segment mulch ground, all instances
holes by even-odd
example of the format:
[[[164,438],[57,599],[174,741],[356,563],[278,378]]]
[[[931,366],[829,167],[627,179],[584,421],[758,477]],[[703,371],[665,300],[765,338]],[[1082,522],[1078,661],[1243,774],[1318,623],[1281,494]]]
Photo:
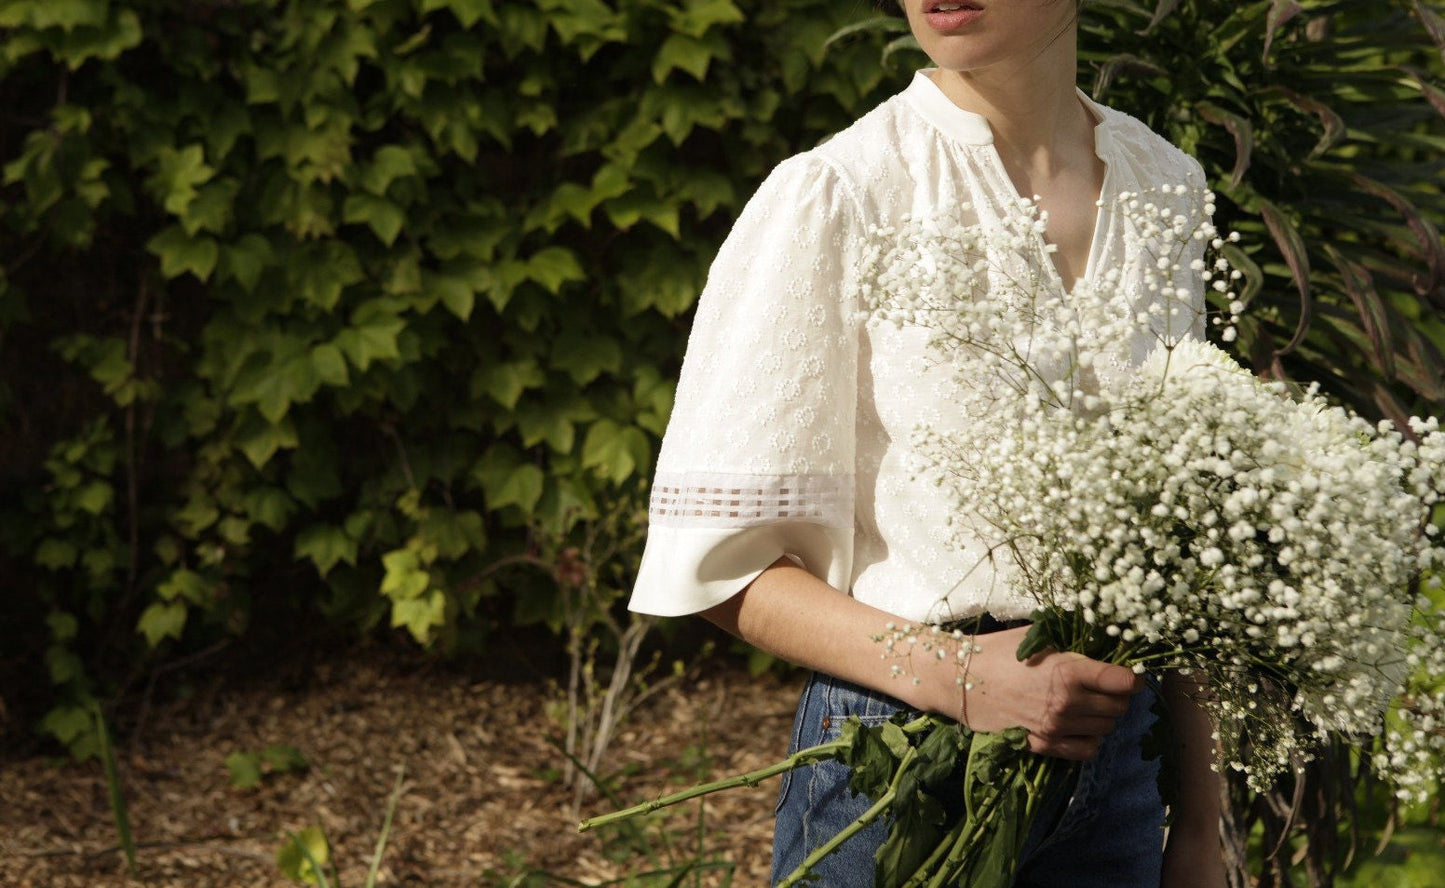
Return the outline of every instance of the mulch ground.
[[[240,675],[224,669],[118,714],[120,764],[138,856],[139,880],[128,878],[112,821],[102,768],[35,754],[0,751],[0,885],[16,888],[67,888],[141,885],[190,887],[287,885],[274,860],[286,832],[320,825],[333,845],[342,887],[363,885],[398,768],[406,775],[377,884],[419,886],[599,885],[685,860],[703,858],[723,865],[706,871],[703,885],[766,885],[775,783],[711,796],[702,812],[690,803],[666,819],[655,815],[639,835],[577,833],[570,792],[556,777],[565,761],[548,739],[560,734],[551,712],[560,696],[542,675],[483,675],[413,654],[371,647],[318,658],[297,675],[294,668]],[[620,775],[617,794],[629,804],[693,782],[699,772],[719,777],[768,765],[784,751],[800,678],[752,677],[733,660],[713,657],[655,696],[623,726],[600,772]],[[233,752],[261,750],[275,743],[296,746],[310,765],[303,773],[272,773],[256,789],[233,788],[224,760]],[[606,798],[585,802],[584,816],[613,810]]]

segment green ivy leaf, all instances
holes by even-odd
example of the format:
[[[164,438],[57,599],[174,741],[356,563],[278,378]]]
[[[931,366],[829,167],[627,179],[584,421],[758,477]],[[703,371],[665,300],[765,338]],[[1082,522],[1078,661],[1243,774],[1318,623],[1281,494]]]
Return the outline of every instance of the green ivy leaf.
[[[70,541],[52,537],[48,537],[41,540],[37,546],[34,556],[35,563],[40,566],[52,570],[61,570],[73,567],[79,555],[79,551],[76,545]]]
[[[578,385],[586,385],[605,373],[616,374],[621,370],[623,356],[620,344],[614,339],[598,337],[577,331],[567,331],[555,341],[550,359],[553,367],[569,374]]]
[[[727,58],[729,54],[725,39],[721,35],[714,33],[701,38],[682,33],[672,33],[665,39],[654,58],[652,69],[654,83],[661,84],[666,81],[670,72],[680,68],[701,83],[705,80],[710,63],[715,58]]]
[[[185,604],[178,601],[173,602],[154,602],[147,607],[138,620],[137,629],[144,636],[149,647],[154,649],[166,638],[180,639],[186,623],[188,610]]]
[[[263,776],[260,757],[252,752],[237,751],[228,755],[224,761],[229,773],[229,781],[232,787],[239,789],[248,789],[256,787],[261,784]]]
[[[565,247],[552,246],[544,248],[531,256],[527,261],[526,270],[527,277],[537,282],[553,294],[557,293],[566,282],[585,280],[585,275],[573,252]]]
[[[305,771],[309,769],[309,762],[299,749],[292,745],[283,743],[270,744],[261,751],[260,757],[273,773],[287,773]]]
[[[294,557],[309,559],[316,567],[319,574],[324,578],[338,562],[343,562],[355,566],[357,562],[358,542],[342,528],[325,524],[314,524],[298,532],[294,545]]]
[[[261,468],[281,449],[295,448],[299,443],[292,419],[289,415],[274,423],[266,420],[257,413],[250,413],[243,422],[235,437],[236,445],[256,468]]]
[[[158,168],[151,178],[150,183],[166,211],[177,217],[185,217],[191,203],[197,196],[197,187],[209,181],[216,171],[205,163],[203,147],[197,143],[179,150],[166,145],[161,149],[158,159]]]
[[[375,320],[339,331],[333,342],[358,370],[365,371],[373,361],[400,358],[397,338],[406,325],[403,320],[394,317],[389,320]]]
[[[84,667],[78,655],[71,649],[61,645],[55,644],[48,647],[45,654],[45,660],[47,669],[52,685],[65,685],[84,676]]]
[[[194,538],[207,528],[212,526],[220,518],[221,513],[212,497],[202,491],[188,497],[183,507],[173,514],[173,520],[189,537]]]
[[[278,423],[286,416],[292,405],[309,402],[321,385],[322,380],[311,352],[305,350],[305,344],[294,340],[280,340],[276,346],[277,352],[269,364],[257,365],[237,380],[229,402],[235,405],[254,404],[263,417],[272,423]]]
[[[242,500],[242,507],[251,521],[258,523],[276,532],[282,531],[286,526],[290,516],[296,509],[296,503],[283,489],[273,486],[263,486],[248,490]]]
[[[58,642],[73,640],[78,632],[79,625],[75,616],[69,613],[61,611],[52,611],[45,619],[53,639]]]
[[[445,624],[446,596],[439,590],[433,589],[423,596],[393,602],[391,626],[397,628],[405,627],[419,643],[426,644],[430,643],[435,630]]]
[[[397,601],[411,600],[422,596],[430,586],[430,575],[422,564],[417,552],[409,548],[390,551],[383,556],[384,577],[381,586],[381,593]]]
[[[443,508],[431,509],[421,524],[419,531],[436,550],[439,557],[452,560],[458,559],[470,552],[479,552],[486,548],[486,536],[481,515],[474,511],[455,511]]]
[[[442,9],[450,10],[464,28],[469,29],[479,20],[485,20],[494,25],[499,23],[491,0],[423,0],[422,11],[427,12]]]
[[[96,0],[46,0],[42,2],[15,2],[11,1],[7,9],[0,12],[0,25],[7,26],[28,25],[37,29],[58,28],[68,32],[84,26],[100,27],[107,23],[107,4]]]
[[[88,708],[84,706],[70,705],[62,705],[50,710],[41,721],[40,728],[66,746],[72,746],[76,741],[93,732],[94,728],[94,721]]]
[[[360,182],[363,188],[378,196],[383,195],[396,179],[418,176],[418,169],[412,153],[406,148],[396,145],[385,145],[378,149],[370,162],[361,173]]]
[[[234,206],[242,184],[233,178],[223,177],[209,182],[197,190],[181,218],[181,223],[187,234],[194,236],[202,230],[215,234],[224,234],[231,226],[234,215]]]
[[[333,343],[321,343],[312,347],[310,355],[312,366],[316,376],[323,384],[334,387],[344,387],[349,385],[350,379],[346,359],[340,348]]]
[[[364,192],[355,192],[348,196],[343,205],[343,221],[347,223],[366,223],[385,245],[392,246],[406,221],[406,215],[402,208],[383,197]]]
[[[592,50],[602,42],[622,42],[628,37],[622,15],[599,0],[543,0],[541,7],[548,13],[547,20],[565,46],[581,42]]]
[[[632,477],[640,468],[650,464],[651,447],[645,435],[636,427],[624,426],[606,418],[598,420],[591,425],[584,440],[582,451],[582,465],[597,470],[602,477],[615,483],[622,483]]]
[[[275,254],[270,242],[264,237],[255,233],[247,233],[233,243],[228,244],[221,249],[219,272],[219,277],[234,279],[247,293],[254,292],[264,270],[275,263]]]
[[[162,275],[170,280],[188,272],[203,282],[208,280],[218,261],[220,252],[217,242],[209,236],[192,237],[179,225],[171,225],[151,238],[146,245],[147,250],[160,259]]]
[[[681,237],[679,210],[676,204],[653,195],[642,189],[635,189],[616,199],[607,202],[604,206],[604,211],[614,226],[625,231],[631,228],[639,221],[649,221],[676,239]]]
[[[495,510],[514,505],[529,515],[533,511],[544,490],[546,479],[542,469],[535,464],[526,463],[519,465],[488,492],[488,508]]]
[[[157,592],[164,601],[170,602],[183,601],[198,605],[204,605],[211,595],[212,585],[200,574],[188,569],[181,568],[174,571],[167,580],[159,585]]]
[[[288,275],[297,293],[308,302],[329,312],[335,308],[345,288],[366,278],[355,249],[339,240],[331,240],[303,251],[288,264]]]
[[[93,479],[76,490],[74,497],[75,505],[83,511],[92,515],[100,515],[109,510],[114,498],[114,491],[111,483],[98,479]]]
[[[688,0],[667,8],[672,30],[694,37],[702,37],[716,25],[736,24],[744,22],[746,18],[732,0]]]
[[[448,310],[462,321],[469,320],[475,304],[475,295],[472,285],[464,278],[453,275],[425,273],[423,278],[425,290],[439,299]]]
[[[544,371],[533,359],[522,359],[481,368],[474,374],[471,383],[471,390],[474,396],[484,393],[509,411],[515,409],[522,394],[528,390],[541,387],[546,379]]]
[[[48,537],[41,540],[37,546],[34,556],[35,563],[40,566],[52,570],[61,570],[73,567],[77,560],[79,553],[77,546],[69,541],[52,537]]]
[[[575,428],[572,413],[556,404],[536,401],[521,404],[516,408],[515,415],[518,430],[521,434],[523,446],[529,448],[543,442],[547,443],[553,452],[565,454],[572,450],[575,437]]]

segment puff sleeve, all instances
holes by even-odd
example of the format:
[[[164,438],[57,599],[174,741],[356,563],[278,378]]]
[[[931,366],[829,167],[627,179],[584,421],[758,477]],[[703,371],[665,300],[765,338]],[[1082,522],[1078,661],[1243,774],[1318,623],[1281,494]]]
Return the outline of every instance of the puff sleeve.
[[[784,554],[837,588],[848,590],[852,573],[855,436],[859,344],[855,271],[864,240],[858,207],[848,183],[827,160],[804,153],[783,163],[770,175],[744,209],[714,261],[699,302],[651,492],[648,539],[629,607],[636,611],[660,615],[692,614],[728,599]]]

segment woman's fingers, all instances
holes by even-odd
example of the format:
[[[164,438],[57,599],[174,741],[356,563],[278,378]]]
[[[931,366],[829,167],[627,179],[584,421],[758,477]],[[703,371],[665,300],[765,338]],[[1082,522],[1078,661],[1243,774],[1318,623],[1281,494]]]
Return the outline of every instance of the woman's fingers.
[[[1066,737],[1056,741],[1046,740],[1032,733],[1029,738],[1029,749],[1038,754],[1073,761],[1085,762],[1091,760],[1097,753],[1102,741],[1102,736]]]
[[[1070,670],[1072,678],[1084,687],[1108,695],[1131,695],[1143,688],[1143,679],[1128,668],[1095,660],[1076,654],[1056,654],[1063,662],[1059,668]]]
[[[1030,745],[1050,755],[1075,761],[1087,761],[1095,755],[1104,736],[1113,731],[1118,721],[1128,710],[1132,696],[1144,686],[1141,678],[1128,669],[1075,655],[1056,654],[1047,657],[1039,665],[1056,670],[1051,682],[1051,693],[1036,727],[1031,730]]]
[[[966,722],[976,730],[994,731],[1019,724],[1030,731],[1029,747],[1039,753],[1083,762],[1093,757],[1103,737],[1113,731],[1118,719],[1127,712],[1133,694],[1143,689],[1145,682],[1128,668],[1101,662],[1076,653],[1046,652],[1020,662],[1014,655],[1022,630],[1007,630],[978,639],[979,647],[971,661],[972,690],[965,690]]]

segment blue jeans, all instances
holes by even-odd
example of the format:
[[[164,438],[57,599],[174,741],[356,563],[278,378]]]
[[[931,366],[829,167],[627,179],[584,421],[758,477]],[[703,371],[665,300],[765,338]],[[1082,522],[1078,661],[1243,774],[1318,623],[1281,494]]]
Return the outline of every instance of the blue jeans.
[[[1164,810],[1157,787],[1158,761],[1142,759],[1139,745],[1155,719],[1150,710],[1156,696],[1154,685],[1132,697],[1131,705],[1092,760],[1079,766],[1045,798],[1023,850],[1013,886],[1022,888],[1158,888],[1162,863]],[[871,805],[869,798],[849,793],[847,766],[830,760],[785,774],[780,790],[774,838],[773,883],[792,872],[808,854],[843,829]],[[804,690],[795,721],[789,752],[837,739],[848,716],[857,715],[864,724],[876,724],[905,707],[896,699],[817,673]],[[874,852],[886,838],[888,826],[880,820],[850,839],[816,869],[822,888],[874,888]]]

